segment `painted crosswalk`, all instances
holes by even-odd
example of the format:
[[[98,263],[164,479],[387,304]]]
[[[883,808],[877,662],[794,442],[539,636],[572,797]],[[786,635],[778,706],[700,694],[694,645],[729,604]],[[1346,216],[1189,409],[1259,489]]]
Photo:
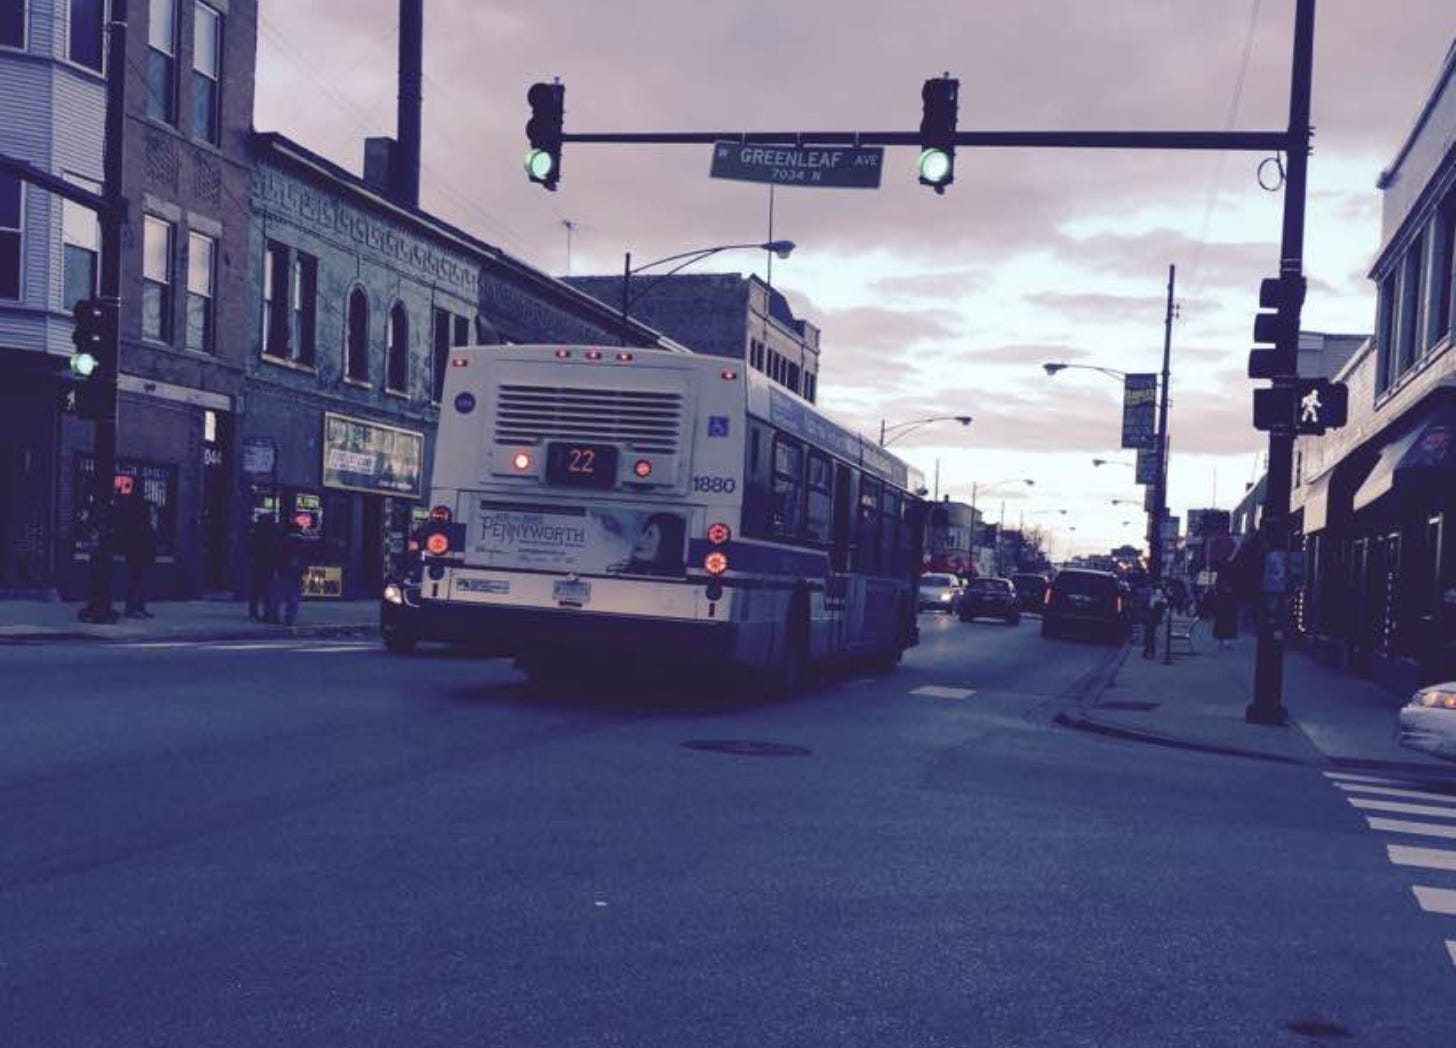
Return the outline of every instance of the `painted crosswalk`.
[[[275,640],[251,641],[183,640],[120,642],[113,647],[141,651],[175,651],[233,653],[261,653],[335,655],[381,651],[378,641],[370,639],[344,641],[337,638],[280,638]]]
[[[1368,826],[1374,832],[1416,840],[1409,843],[1386,843],[1387,861],[1418,879],[1408,886],[1420,911],[1443,919],[1456,917],[1456,845],[1441,847],[1433,846],[1437,841],[1456,841],[1456,784],[1446,793],[1443,782],[1407,781],[1391,777],[1341,772],[1323,773],[1352,808],[1362,813],[1388,813],[1416,818],[1388,818],[1377,814],[1363,815]],[[1446,937],[1443,943],[1451,963],[1456,967],[1456,939]],[[1453,929],[1448,925],[1443,929],[1448,936]]]

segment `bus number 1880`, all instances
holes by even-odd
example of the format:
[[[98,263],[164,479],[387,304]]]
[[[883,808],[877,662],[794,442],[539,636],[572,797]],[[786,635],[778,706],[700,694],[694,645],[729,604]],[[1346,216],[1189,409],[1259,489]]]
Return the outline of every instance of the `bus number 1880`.
[[[730,494],[736,491],[736,479],[732,477],[718,476],[694,476],[692,480],[692,487],[695,492],[722,493]]]

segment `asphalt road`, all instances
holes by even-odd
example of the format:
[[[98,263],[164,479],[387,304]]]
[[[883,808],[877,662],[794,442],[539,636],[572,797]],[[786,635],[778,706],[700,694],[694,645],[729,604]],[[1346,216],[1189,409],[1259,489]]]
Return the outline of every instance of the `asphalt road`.
[[[922,616],[924,641],[894,674],[833,677],[791,704],[754,703],[707,676],[621,689],[598,677],[548,697],[532,695],[508,664],[439,649],[396,659],[362,640],[153,645],[66,644],[0,649],[0,821],[0,1044],[20,1046],[819,1045],[1113,1046],[1342,1044],[1428,1047],[1456,1042],[1456,973],[1443,941],[1456,938],[1456,919],[1424,912],[1378,838],[1319,769],[1171,750],[1078,733],[1050,723],[1118,653],[1098,644],[1040,639],[1035,618],[1016,628]]]

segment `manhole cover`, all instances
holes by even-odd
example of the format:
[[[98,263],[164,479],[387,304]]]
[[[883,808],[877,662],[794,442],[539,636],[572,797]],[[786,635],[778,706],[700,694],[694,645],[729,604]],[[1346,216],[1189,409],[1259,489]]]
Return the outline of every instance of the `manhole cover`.
[[[1157,708],[1161,703],[1147,701],[1120,700],[1101,703],[1098,708],[1106,710],[1141,711],[1147,711]]]
[[[1288,1029],[1293,1032],[1307,1037],[1324,1038],[1347,1038],[1352,1036],[1348,1028],[1336,1023],[1315,1019],[1293,1021],[1286,1024]]]
[[[683,747],[698,750],[753,756],[768,756],[781,757],[810,755],[811,751],[806,747],[762,741],[746,740],[692,740],[682,743]]]

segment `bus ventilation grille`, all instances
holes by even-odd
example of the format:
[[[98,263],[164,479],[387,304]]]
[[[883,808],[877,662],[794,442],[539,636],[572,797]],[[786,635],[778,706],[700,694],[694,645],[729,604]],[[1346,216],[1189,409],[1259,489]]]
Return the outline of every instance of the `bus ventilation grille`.
[[[494,440],[499,445],[528,444],[548,440],[593,441],[630,444],[636,451],[675,455],[679,450],[683,396],[679,393],[524,385],[502,385],[498,388]]]

